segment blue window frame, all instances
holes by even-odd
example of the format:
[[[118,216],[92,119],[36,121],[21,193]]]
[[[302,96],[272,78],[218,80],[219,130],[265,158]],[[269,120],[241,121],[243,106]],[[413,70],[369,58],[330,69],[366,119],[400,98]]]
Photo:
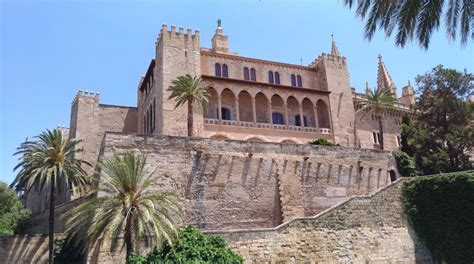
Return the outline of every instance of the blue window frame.
[[[255,68],[251,68],[250,71],[250,76],[251,74],[250,78],[251,76],[251,81],[256,81],[256,72]]]
[[[273,124],[277,124],[282,125],[284,124],[284,118],[282,114],[277,112],[273,112],[272,114],[272,118]]]
[[[268,82],[272,84],[274,83],[274,76],[272,71],[269,71],[268,74]]]
[[[297,85],[298,87],[302,87],[302,79],[300,75],[297,75]]]
[[[231,120],[231,112],[228,108],[222,107],[221,110],[221,119],[224,120]],[[217,116],[219,116],[218,112],[217,111]]]
[[[228,66],[225,64],[223,64],[222,67],[222,76],[224,77],[228,77]]]
[[[297,126],[301,126],[301,122],[300,115],[295,115],[295,125]],[[303,116],[304,124],[305,127],[309,125],[307,125],[307,120],[306,116]]]
[[[293,73],[291,76],[291,86],[295,86],[296,88],[296,77]]]
[[[218,63],[216,63],[215,66],[215,74],[217,77],[221,77],[222,73],[221,75],[222,72],[221,71],[221,65]]]
[[[280,77],[279,72],[275,72],[274,74],[275,80],[275,84],[280,84]]]
[[[248,67],[244,67],[243,73],[244,77],[244,80],[248,80],[250,79],[249,74],[249,69]]]

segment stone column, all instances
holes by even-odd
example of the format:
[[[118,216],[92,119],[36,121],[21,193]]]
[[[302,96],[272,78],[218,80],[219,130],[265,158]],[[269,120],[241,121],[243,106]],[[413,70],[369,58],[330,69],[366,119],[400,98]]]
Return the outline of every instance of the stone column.
[[[237,125],[240,125],[239,107],[239,101],[238,96],[236,99],[235,97],[235,101],[236,117]]]
[[[315,127],[318,128],[319,128],[318,119],[317,111],[317,107],[315,107],[317,106],[313,107],[315,120]]]
[[[302,105],[300,104],[299,106],[300,120],[301,127],[304,128],[304,118],[303,114]]]
[[[286,127],[287,130],[289,127],[288,112],[287,104],[285,101],[283,105],[284,107],[284,123]]]
[[[272,113],[272,105],[270,100],[268,103],[268,111],[269,119],[270,127],[273,128],[273,124]]]
[[[257,122],[256,111],[256,99],[254,98],[252,98],[252,106],[253,122],[255,126]]]
[[[223,123],[222,122],[222,110],[221,101],[221,97],[220,93],[217,97],[218,101],[218,116],[219,124]]]

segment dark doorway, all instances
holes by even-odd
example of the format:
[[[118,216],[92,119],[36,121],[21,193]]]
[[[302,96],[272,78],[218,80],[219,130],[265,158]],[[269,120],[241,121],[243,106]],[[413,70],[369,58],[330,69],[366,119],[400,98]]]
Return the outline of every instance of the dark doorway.
[[[390,170],[389,172],[390,176],[390,181],[393,182],[397,179],[396,174],[394,170]]]

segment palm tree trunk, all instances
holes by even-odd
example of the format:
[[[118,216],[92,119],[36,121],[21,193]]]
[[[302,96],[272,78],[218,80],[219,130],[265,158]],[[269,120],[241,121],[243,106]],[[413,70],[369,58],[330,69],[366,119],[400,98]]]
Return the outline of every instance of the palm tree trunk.
[[[378,118],[379,127],[380,139],[380,147],[383,151],[384,147],[384,141],[383,128],[382,115],[379,115]]]
[[[49,239],[48,243],[49,251],[49,264],[53,264],[54,262],[53,257],[54,259],[54,223],[55,199],[56,199],[55,190],[55,184],[54,180],[55,179],[51,180],[50,192],[50,196],[49,217]]]
[[[131,235],[131,223],[130,214],[128,214],[127,217],[126,221],[125,232],[124,236],[126,247],[126,260],[133,252],[133,247]]]
[[[193,98],[188,98],[188,118],[187,123],[188,137],[192,137],[193,135]]]

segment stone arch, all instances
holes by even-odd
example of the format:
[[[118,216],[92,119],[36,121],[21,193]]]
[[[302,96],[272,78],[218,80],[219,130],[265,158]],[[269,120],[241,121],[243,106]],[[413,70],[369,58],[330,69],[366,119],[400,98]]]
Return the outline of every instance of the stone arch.
[[[318,124],[320,128],[331,128],[330,124],[330,120],[329,113],[327,105],[322,99],[318,100],[316,105],[317,111]]]
[[[281,140],[280,143],[283,144],[300,144],[302,143],[295,139],[286,139],[288,138]]]
[[[269,103],[267,96],[260,92],[256,94],[255,99],[255,107],[256,111],[257,123],[269,123],[268,112],[268,101]]]
[[[244,90],[238,93],[239,105],[239,117],[240,121],[247,122],[253,122],[252,101],[252,96],[246,91]]]
[[[293,96],[289,96],[287,99],[288,118],[288,124],[294,126],[296,125],[296,116],[300,114],[299,111],[299,103],[297,99]]]
[[[307,126],[310,127],[316,127],[316,118],[314,112],[314,107],[312,101],[307,98],[305,98],[302,100],[302,104],[303,114],[307,121]]]
[[[269,142],[269,140],[263,136],[254,135],[250,135],[244,138],[245,141],[260,142]]]
[[[207,110],[204,116],[206,118],[214,119],[218,119],[217,110],[218,104],[217,100],[218,94],[216,90],[212,87],[209,87],[209,93],[210,95],[209,100],[209,104],[207,108]]]
[[[272,118],[273,124],[275,124],[284,125],[285,123],[284,101],[283,100],[278,94],[274,94],[271,98],[272,110]]]
[[[221,111],[222,113],[222,119],[225,120],[236,120],[235,95],[230,89],[226,88],[222,90],[221,95],[221,106],[223,109],[227,109],[230,111],[230,115],[226,115],[225,111]]]
[[[217,134],[213,134],[210,138],[216,140],[231,140],[231,138],[225,133],[215,133]]]

